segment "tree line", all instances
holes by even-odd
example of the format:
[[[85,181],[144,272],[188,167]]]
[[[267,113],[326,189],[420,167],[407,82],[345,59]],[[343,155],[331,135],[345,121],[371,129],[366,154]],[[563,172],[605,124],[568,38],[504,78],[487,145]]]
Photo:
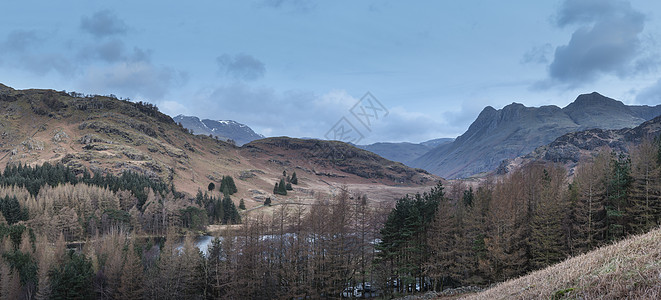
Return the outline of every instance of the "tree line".
[[[172,229],[188,229],[200,231],[205,230],[207,224],[240,224],[240,216],[228,193],[222,198],[199,194],[197,198],[190,198],[176,191],[172,185],[168,185],[159,180],[132,172],[125,172],[118,176],[98,172],[91,173],[84,171],[78,175],[71,169],[60,164],[52,165],[46,163],[40,166],[8,165],[0,175],[0,222],[5,222],[11,225],[20,222],[48,236],[53,241],[59,233],[63,233],[66,241],[81,240],[119,228],[125,231],[139,234],[162,235]],[[222,179],[226,189],[236,192],[236,186],[229,175]]]
[[[241,227],[224,231],[213,239],[205,256],[195,245],[190,233],[182,241],[173,230],[169,230],[165,239],[143,238],[117,228],[90,238],[79,251],[67,250],[65,234],[60,234],[54,238],[28,224],[0,225],[1,258],[0,263],[0,296],[15,299],[279,299],[328,297],[337,298],[347,286],[380,280],[372,262],[376,254],[374,246],[378,232],[388,208],[384,206],[370,206],[365,196],[351,195],[343,189],[336,197],[319,197],[310,207],[281,205],[269,216],[261,215],[245,220]]]
[[[648,140],[630,148],[628,154],[616,153],[606,148],[593,156],[583,158],[571,175],[562,165],[538,162],[523,167],[500,179],[488,179],[474,189],[460,182],[452,183],[445,192],[440,186],[423,196],[407,197],[398,201],[381,232],[382,239],[377,262],[387,270],[388,283],[386,291],[405,293],[417,290],[440,290],[446,287],[470,285],[484,285],[507,280],[550,265],[631,235],[648,231],[661,223],[661,147],[659,142]]]

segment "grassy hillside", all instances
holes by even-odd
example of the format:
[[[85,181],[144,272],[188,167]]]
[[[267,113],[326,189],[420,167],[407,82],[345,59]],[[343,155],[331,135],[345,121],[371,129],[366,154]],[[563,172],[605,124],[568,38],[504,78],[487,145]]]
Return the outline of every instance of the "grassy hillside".
[[[622,241],[567,260],[563,262],[523,277],[505,282],[481,293],[465,297],[465,299],[618,299],[626,298],[633,299],[661,299],[661,229],[657,229],[645,234],[632,237]]]
[[[416,192],[420,186],[433,184],[439,178],[378,157],[363,154],[364,151],[343,143],[315,142],[322,150],[304,149],[296,145],[306,146],[310,142],[286,138],[287,143],[275,139],[246,147],[240,147],[205,136],[193,135],[151,104],[119,100],[112,96],[86,95],[50,90],[16,90],[0,84],[0,169],[7,164],[25,164],[36,165],[60,162],[76,170],[86,169],[103,173],[118,174],[128,170],[161,179],[167,184],[172,184],[180,191],[195,195],[198,189],[206,190],[209,183],[214,181],[217,187],[223,175],[234,176],[239,191],[233,200],[244,199],[248,208],[260,205],[271,193],[275,182],[279,180],[283,172],[297,171],[300,181],[295,192],[285,197],[280,197],[279,201],[294,200],[301,202],[314,199],[315,192],[328,192],[330,187],[357,184],[369,184],[386,188],[390,198]],[[313,156],[317,154],[327,154],[329,148],[338,150],[339,157]],[[415,189],[397,191],[398,185]]]

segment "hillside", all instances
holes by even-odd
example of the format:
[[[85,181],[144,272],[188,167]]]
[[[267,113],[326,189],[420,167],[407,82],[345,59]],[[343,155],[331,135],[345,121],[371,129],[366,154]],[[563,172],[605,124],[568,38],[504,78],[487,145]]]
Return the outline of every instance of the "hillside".
[[[661,134],[661,115],[636,127],[613,130],[592,129],[568,133],[559,137],[549,144],[539,147],[530,153],[520,157],[503,161],[496,171],[499,173],[506,173],[513,169],[525,164],[536,161],[545,161],[563,163],[570,171],[574,168],[581,157],[586,157],[591,156],[604,147],[607,147],[618,153],[628,153],[630,146],[639,144],[645,139],[653,140]]]
[[[7,164],[23,163],[34,165],[46,162],[59,162],[78,170],[86,169],[116,174],[129,170],[164,180],[168,184],[172,184],[179,190],[194,195],[198,189],[206,190],[209,181],[219,183],[224,174],[235,177],[239,192],[233,199],[245,198],[247,207],[259,205],[272,191],[274,182],[278,180],[284,170],[293,171],[300,166],[298,192],[284,198],[312,200],[315,192],[328,192],[330,187],[358,184],[357,189],[367,182],[375,186],[373,200],[390,200],[407,193],[415,192],[422,185],[432,184],[439,178],[384,159],[346,144],[338,143],[335,147],[350,155],[350,159],[331,163],[324,159],[301,159],[301,153],[284,144],[267,142],[250,146],[239,147],[204,135],[193,135],[151,104],[132,102],[99,95],[90,96],[49,90],[16,90],[0,84],[0,169]]]
[[[635,236],[619,242],[567,260],[563,262],[532,273],[526,276],[501,283],[494,287],[478,294],[468,296],[461,299],[531,299],[535,298],[556,299],[661,299],[661,265],[659,261],[661,257],[661,229],[656,229],[646,234]]]
[[[242,155],[254,161],[266,161],[268,165],[289,169],[300,170],[306,173],[328,178],[335,178],[340,181],[351,179],[351,175],[359,177],[354,181],[362,183],[379,183],[389,185],[432,184],[436,178],[424,171],[410,168],[401,163],[388,160],[369,151],[363,150],[345,143],[334,141],[303,139],[297,139],[285,137],[263,139],[251,142],[242,147]]]
[[[193,131],[194,134],[217,136],[219,139],[226,140],[232,140],[239,146],[243,145],[254,140],[264,138],[264,136],[256,133],[248,126],[231,120],[215,120],[205,119],[201,120],[197,117],[191,116],[178,115],[172,119],[177,123],[181,123],[183,127]]]
[[[510,104],[499,110],[487,106],[465,132],[452,143],[440,145],[412,162],[412,166],[424,169],[442,177],[451,178],[461,178],[496,169],[504,159],[511,159],[529,153],[538,147],[549,143],[566,133],[594,128],[611,129],[632,128],[661,114],[661,105],[653,106],[628,106],[619,101],[595,93],[579,95],[575,101],[563,108],[555,106],[529,107],[516,103]]]

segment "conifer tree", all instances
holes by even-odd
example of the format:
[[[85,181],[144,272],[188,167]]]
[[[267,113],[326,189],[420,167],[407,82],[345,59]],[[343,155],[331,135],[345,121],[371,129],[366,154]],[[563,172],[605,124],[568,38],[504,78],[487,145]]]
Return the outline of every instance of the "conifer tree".
[[[277,186],[276,194],[283,195],[287,195],[286,184],[284,178],[281,178],[281,179]]]
[[[208,191],[213,191],[215,188],[215,184],[212,182],[210,182],[208,186]]]
[[[223,176],[221,180],[221,183],[220,188],[221,192],[226,193],[224,192],[226,189],[230,196],[231,195],[235,194],[238,190],[236,186],[232,177],[228,175],[229,176]]]
[[[658,148],[649,140],[644,140],[641,144],[630,150],[632,160],[631,171],[632,182],[626,212],[629,217],[628,219],[627,230],[629,234],[637,234],[646,232],[657,225],[657,220],[661,212],[661,206],[659,192],[661,189],[661,169],[657,162]]]
[[[239,209],[243,210],[247,210],[246,209],[245,203],[243,199],[244,198],[240,199],[239,208]]]
[[[607,216],[608,228],[608,238],[611,240],[616,240],[624,237],[626,233],[626,215],[627,197],[629,194],[632,181],[631,174],[631,161],[629,157],[623,154],[616,155],[612,153],[611,164],[611,171],[608,182]]]
[[[237,224],[241,222],[240,214],[238,212],[236,207],[228,194],[223,198],[222,203],[222,205],[224,213],[223,218],[223,224]]]
[[[297,185],[298,183],[298,179],[295,171],[294,171],[291,176],[291,179],[290,180],[291,184]]]

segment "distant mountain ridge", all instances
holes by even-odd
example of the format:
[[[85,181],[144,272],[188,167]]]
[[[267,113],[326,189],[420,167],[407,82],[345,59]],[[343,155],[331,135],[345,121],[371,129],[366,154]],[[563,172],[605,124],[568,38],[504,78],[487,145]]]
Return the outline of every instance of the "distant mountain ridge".
[[[357,147],[374,153],[386,159],[402,163],[410,166],[413,161],[426,153],[435,147],[439,145],[452,142],[455,139],[449,138],[440,138],[419,143],[399,142],[400,143],[386,142],[382,142],[366,145],[354,145]]]
[[[234,141],[239,146],[251,142],[251,141],[264,138],[264,136],[256,133],[248,126],[231,120],[214,120],[206,119],[200,120],[199,117],[179,115],[173,118],[175,122],[180,123],[186,128],[192,130],[194,134],[199,134],[217,136],[221,139],[225,140],[230,139]]]
[[[555,106],[527,107],[518,103],[513,103],[499,110],[489,106],[482,111],[466,132],[457,138],[454,142],[438,146],[413,161],[412,166],[424,169],[434,174],[447,178],[461,178],[496,169],[504,159],[511,159],[529,153],[538,147],[549,143],[566,133],[596,128],[603,129],[611,129],[632,128],[661,114],[661,105],[653,106],[628,106],[619,101],[594,93],[579,95],[575,101],[563,108]]]

